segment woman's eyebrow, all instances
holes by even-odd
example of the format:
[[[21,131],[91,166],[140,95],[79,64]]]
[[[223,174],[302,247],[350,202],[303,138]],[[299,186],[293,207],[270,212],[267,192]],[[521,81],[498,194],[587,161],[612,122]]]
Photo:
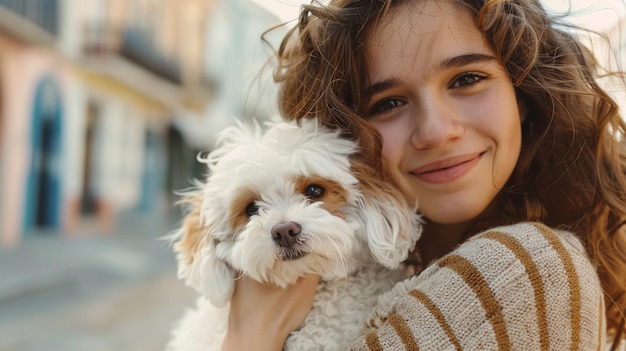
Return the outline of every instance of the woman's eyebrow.
[[[483,54],[471,53],[473,54],[467,54],[450,57],[445,59],[440,62],[434,72],[439,72],[451,68],[464,66],[470,64],[483,62],[494,61],[498,61],[494,56]]]
[[[469,64],[492,61],[497,61],[496,57],[490,55],[473,53],[471,54],[466,54],[450,57],[443,60],[439,63],[431,74],[435,74],[444,70],[456,67],[461,67]],[[391,78],[373,84],[366,89],[366,95],[371,97],[376,94],[401,84],[401,81],[395,78]]]
[[[370,86],[366,89],[366,95],[371,97],[372,96],[376,94],[401,84],[400,80],[393,78],[389,79],[387,79],[376,83]]]

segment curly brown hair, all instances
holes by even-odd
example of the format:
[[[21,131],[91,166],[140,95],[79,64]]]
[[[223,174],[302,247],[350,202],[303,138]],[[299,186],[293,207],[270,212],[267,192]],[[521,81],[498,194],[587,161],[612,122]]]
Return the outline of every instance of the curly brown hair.
[[[503,211],[487,225],[506,224],[521,221],[540,221],[551,226],[569,229],[581,237],[591,258],[596,262],[605,293],[609,331],[619,339],[624,326],[626,303],[626,125],[619,114],[618,105],[598,84],[601,68],[592,54],[559,18],[549,16],[538,0],[456,0],[472,10],[477,27],[505,67],[528,111],[522,127],[522,151],[516,168],[500,195]],[[384,170],[381,154],[382,138],[361,115],[367,96],[364,90],[368,85],[366,43],[372,27],[390,9],[407,0],[332,0],[327,6],[317,2],[303,6],[298,24],[289,31],[276,51],[277,67],[274,78],[281,84],[279,104],[282,115],[297,119],[315,116],[324,123],[345,129],[349,137],[359,139],[365,157],[383,176]]]

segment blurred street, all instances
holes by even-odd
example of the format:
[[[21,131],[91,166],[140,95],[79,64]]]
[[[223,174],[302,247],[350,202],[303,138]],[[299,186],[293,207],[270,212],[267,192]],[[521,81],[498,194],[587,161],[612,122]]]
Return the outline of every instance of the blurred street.
[[[128,218],[122,220],[116,234],[81,233],[81,237],[70,238],[44,233],[28,236],[16,249],[0,251],[0,351],[127,351],[162,350],[167,340],[171,326],[195,300],[195,293],[176,277],[175,256],[168,242],[158,239],[175,228],[176,222],[151,218]]]

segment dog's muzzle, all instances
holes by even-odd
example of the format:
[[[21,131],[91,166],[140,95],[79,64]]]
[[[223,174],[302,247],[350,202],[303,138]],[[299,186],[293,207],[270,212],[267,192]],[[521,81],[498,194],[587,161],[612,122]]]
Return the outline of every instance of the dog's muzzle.
[[[308,253],[302,249],[301,227],[299,224],[292,221],[284,221],[276,224],[272,227],[271,233],[272,239],[279,247],[279,257],[284,260],[295,260],[307,254]]]

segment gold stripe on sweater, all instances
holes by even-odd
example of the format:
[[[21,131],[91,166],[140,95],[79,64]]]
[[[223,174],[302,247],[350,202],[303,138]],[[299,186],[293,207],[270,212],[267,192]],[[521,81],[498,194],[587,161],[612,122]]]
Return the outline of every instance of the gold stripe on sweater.
[[[445,317],[441,311],[431,299],[427,295],[422,292],[418,290],[412,290],[408,293],[412,296],[427,309],[439,324],[449,338],[451,342],[455,347],[456,350],[462,350],[461,346],[452,329],[445,319]]]
[[[605,310],[604,304],[604,300],[603,296],[600,296],[599,307],[599,324],[598,322],[599,327],[598,334],[597,351],[601,351],[603,347],[604,341],[605,325],[605,318],[603,313],[601,312]]]
[[[481,238],[485,238],[497,241],[509,249],[523,265],[533,288],[536,305],[536,314],[539,330],[539,339],[542,350],[548,350],[550,343],[547,316],[545,289],[539,269],[528,252],[516,238],[501,232],[492,231],[481,236]]]
[[[389,324],[395,329],[396,333],[400,338],[404,346],[406,351],[419,351],[416,341],[412,332],[407,325],[405,321],[402,317],[397,314],[392,314],[388,319]]]
[[[508,350],[511,346],[504,319],[503,318],[502,308],[494,296],[487,283],[479,270],[469,261],[465,258],[458,255],[450,255],[444,257],[438,261],[438,266],[448,268],[456,272],[473,291],[475,293],[483,308],[486,316],[492,326],[498,346],[497,350]]]
[[[535,227],[540,231],[545,238],[550,244],[559,256],[565,269],[570,292],[570,299],[572,304],[571,313],[571,325],[572,331],[571,350],[579,350],[580,345],[581,321],[581,308],[580,283],[577,275],[575,266],[571,257],[568,253],[563,244],[552,230],[548,227],[539,223],[534,223]]]
[[[374,351],[385,351],[380,343],[380,342],[376,333],[372,332],[368,334],[367,334],[365,338],[365,343],[369,350]]]

